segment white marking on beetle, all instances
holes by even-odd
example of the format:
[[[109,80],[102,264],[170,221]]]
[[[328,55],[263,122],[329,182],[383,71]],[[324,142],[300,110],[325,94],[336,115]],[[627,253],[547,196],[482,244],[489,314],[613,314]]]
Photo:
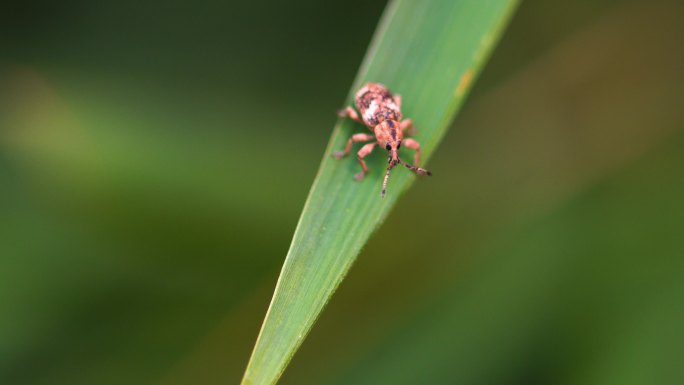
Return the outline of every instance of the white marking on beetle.
[[[379,107],[376,101],[377,100],[373,100],[364,114],[364,117],[367,121],[371,120],[374,116]]]

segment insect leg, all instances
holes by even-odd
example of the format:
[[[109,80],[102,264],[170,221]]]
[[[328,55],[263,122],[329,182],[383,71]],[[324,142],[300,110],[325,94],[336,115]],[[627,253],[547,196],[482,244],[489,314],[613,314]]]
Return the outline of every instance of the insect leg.
[[[364,142],[375,139],[374,135],[369,134],[359,133],[360,134],[355,134],[351,136],[351,137],[347,142],[344,151],[335,151],[333,154],[334,157],[338,159],[344,157],[348,155],[351,149],[353,142]]]
[[[421,151],[420,144],[416,141],[415,140],[410,138],[407,138],[402,141],[402,145],[406,147],[407,148],[413,149],[416,151],[414,157],[414,165],[417,167],[419,163],[420,159]]]
[[[343,117],[348,117],[358,122],[363,124],[362,120],[354,109],[350,107],[345,107],[347,108],[338,111],[338,116]]]
[[[400,160],[399,163],[400,163],[414,172],[419,175],[426,175],[431,176],[432,174],[429,170],[419,167],[418,166],[420,160],[421,150],[419,143],[413,139],[407,138],[401,142],[408,148],[416,150],[414,160],[414,165],[412,165]]]
[[[365,175],[369,171],[365,162],[363,158],[368,155],[372,152],[377,143],[373,142],[375,143],[370,143],[366,144],[359,150],[357,154],[357,158],[362,168],[362,172],[357,173],[354,177],[356,181],[361,181]]]
[[[416,130],[413,124],[411,119],[404,119],[400,124],[400,128],[403,134],[406,135],[407,133],[412,136],[415,135]]]
[[[401,108],[402,100],[402,96],[400,95],[394,95],[393,98],[395,103],[398,108]]]

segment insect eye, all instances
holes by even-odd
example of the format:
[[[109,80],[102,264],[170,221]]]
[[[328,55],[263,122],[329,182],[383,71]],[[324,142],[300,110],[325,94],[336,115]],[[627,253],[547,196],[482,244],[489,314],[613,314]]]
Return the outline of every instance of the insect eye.
[[[400,149],[401,147],[401,143],[400,141],[397,145],[397,149]]]
[[[388,142],[388,144],[386,144],[385,148],[387,149],[385,150],[389,150],[387,151],[391,150],[391,146]]]

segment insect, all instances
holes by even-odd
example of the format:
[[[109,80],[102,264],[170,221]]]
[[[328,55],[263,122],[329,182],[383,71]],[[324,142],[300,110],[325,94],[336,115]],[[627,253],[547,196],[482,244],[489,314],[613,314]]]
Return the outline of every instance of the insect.
[[[344,150],[334,152],[333,156],[338,159],[347,156],[350,152],[353,143],[375,141],[365,144],[357,153],[357,158],[362,170],[353,177],[360,182],[369,171],[364,158],[372,152],[377,144],[383,147],[388,151],[388,165],[382,186],[381,197],[385,197],[387,185],[391,170],[399,163],[419,175],[432,175],[430,171],[417,166],[419,162],[421,153],[420,145],[416,140],[409,138],[404,138],[405,134],[414,135],[415,131],[411,119],[402,120],[402,114],[400,110],[402,99],[400,95],[394,95],[384,85],[377,83],[366,83],[355,95],[355,104],[362,117],[352,108],[348,107],[338,112],[339,117],[347,117],[365,125],[372,130],[374,134],[359,133],[352,135],[346,144]],[[403,146],[415,150],[414,166],[399,159],[398,150]]]

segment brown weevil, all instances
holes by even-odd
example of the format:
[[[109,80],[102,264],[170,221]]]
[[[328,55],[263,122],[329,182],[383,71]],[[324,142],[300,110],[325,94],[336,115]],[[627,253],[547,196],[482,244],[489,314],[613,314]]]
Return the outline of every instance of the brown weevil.
[[[389,165],[384,178],[381,193],[381,197],[385,196],[389,176],[393,167],[400,164],[420,175],[433,175],[428,170],[418,167],[421,151],[420,144],[413,139],[409,138],[404,139],[404,134],[414,135],[415,131],[411,119],[402,120],[402,114],[400,109],[402,99],[400,95],[394,95],[384,85],[377,83],[366,83],[355,95],[355,104],[362,117],[350,106],[338,112],[339,117],[348,117],[365,125],[374,132],[374,135],[362,133],[355,134],[347,141],[344,151],[337,151],[332,154],[338,159],[349,155],[353,142],[366,142],[374,140],[375,142],[365,144],[357,153],[357,158],[363,170],[353,177],[358,181],[362,180],[369,170],[363,158],[370,154],[377,145],[383,146],[388,152],[389,156],[388,161]],[[409,164],[399,159],[398,151],[403,144],[407,148],[415,150],[414,165]]]

